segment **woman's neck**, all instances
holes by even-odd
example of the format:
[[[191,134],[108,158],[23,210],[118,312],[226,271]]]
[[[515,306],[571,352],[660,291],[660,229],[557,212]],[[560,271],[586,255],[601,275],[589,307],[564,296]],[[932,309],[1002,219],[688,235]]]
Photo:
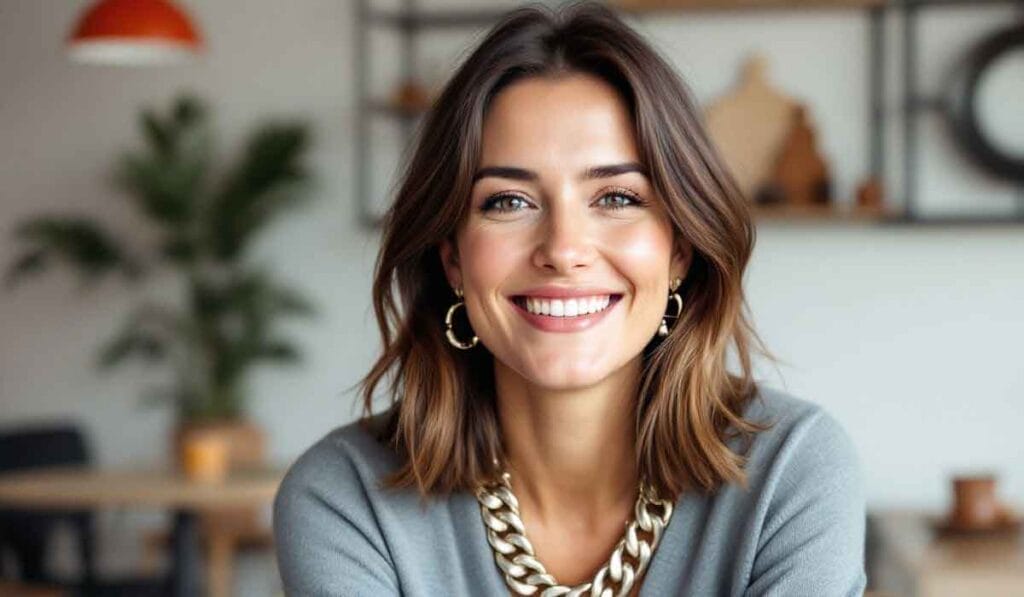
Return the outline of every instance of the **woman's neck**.
[[[554,391],[531,387],[517,373],[496,362],[495,373],[498,415],[511,475],[511,483],[523,513],[529,512],[533,521],[546,526],[555,522],[589,528],[612,513],[628,515],[637,496],[638,474],[636,467],[634,412],[641,362],[638,357],[597,385],[566,391]]]

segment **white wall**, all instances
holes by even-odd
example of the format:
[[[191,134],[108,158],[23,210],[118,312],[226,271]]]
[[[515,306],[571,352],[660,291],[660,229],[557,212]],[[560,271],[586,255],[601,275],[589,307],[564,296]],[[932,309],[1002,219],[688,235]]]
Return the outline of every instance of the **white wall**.
[[[271,231],[258,248],[258,255],[322,306],[319,321],[289,326],[307,350],[305,367],[260,371],[253,380],[252,415],[271,431],[273,458],[285,462],[331,428],[355,416],[354,395],[343,392],[367,370],[378,344],[369,306],[369,285],[378,236],[357,226],[352,176],[353,67],[351,50],[352,10],[345,0],[185,2],[205,32],[211,49],[202,63],[171,68],[135,70],[71,65],[60,54],[60,43],[84,2],[4,0],[0,7],[0,244],[5,264],[15,246],[8,240],[17,220],[44,210],[74,209],[96,214],[140,240],[147,238],[103,179],[118,151],[138,143],[134,120],[140,105],[166,105],[174,92],[188,87],[211,100],[226,152],[256,120],[267,115],[302,115],[317,125],[312,159],[321,179],[315,202]],[[1024,235],[1021,228],[924,228],[773,224],[763,226],[746,282],[755,321],[771,349],[789,362],[781,380],[770,367],[762,368],[769,382],[822,404],[842,422],[856,442],[866,470],[869,504],[945,507],[949,473],[976,467],[995,469],[1003,478],[1002,494],[1024,504],[1024,467],[1021,463],[1024,383],[1019,342],[1024,336]],[[90,367],[95,348],[135,299],[115,281],[77,297],[72,278],[51,275],[0,296],[0,425],[66,413],[82,419],[94,437],[100,462],[111,464],[163,461],[169,413],[137,408],[139,392],[161,376],[130,367],[101,378]],[[730,87],[742,56],[755,47],[766,52],[779,85],[811,103],[824,151],[833,163],[839,195],[845,199],[866,171],[866,19],[855,11],[648,17],[638,24],[681,69],[703,102]],[[982,209],[1005,209],[1013,198],[1012,188],[979,175],[955,153],[938,122],[930,119],[923,148],[921,199],[936,207],[975,205]],[[1005,9],[983,8],[928,21],[928,60],[947,59],[958,46],[1006,18]],[[457,36],[427,35],[425,69],[438,75],[476,33]],[[387,89],[391,61],[376,72],[375,89]],[[174,296],[169,281],[151,292]],[[928,65],[925,75],[939,77],[940,68]],[[887,165],[898,183],[898,160]]]

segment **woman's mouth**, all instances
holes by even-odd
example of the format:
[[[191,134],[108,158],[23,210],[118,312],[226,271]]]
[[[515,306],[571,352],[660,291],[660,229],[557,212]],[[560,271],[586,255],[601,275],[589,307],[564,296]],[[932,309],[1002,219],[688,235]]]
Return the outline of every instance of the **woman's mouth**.
[[[566,298],[514,296],[510,297],[510,302],[516,307],[516,311],[535,327],[544,331],[559,332],[581,331],[592,326],[602,319],[617,303],[623,297],[620,293]]]

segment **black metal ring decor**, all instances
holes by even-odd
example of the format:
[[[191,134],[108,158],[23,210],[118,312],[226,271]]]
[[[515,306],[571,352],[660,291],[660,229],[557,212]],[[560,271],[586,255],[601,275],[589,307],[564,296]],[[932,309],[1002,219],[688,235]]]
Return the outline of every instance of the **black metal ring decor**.
[[[979,84],[985,71],[1005,54],[1018,50],[1024,51],[1024,23],[1019,23],[989,36],[973,47],[966,57],[962,70],[954,79],[947,97],[947,117],[956,137],[966,151],[981,167],[998,176],[1024,182],[1024,155],[1012,155],[992,142],[984,133],[979,121],[981,115],[977,113],[977,96]],[[1024,97],[1018,103],[1024,110]]]

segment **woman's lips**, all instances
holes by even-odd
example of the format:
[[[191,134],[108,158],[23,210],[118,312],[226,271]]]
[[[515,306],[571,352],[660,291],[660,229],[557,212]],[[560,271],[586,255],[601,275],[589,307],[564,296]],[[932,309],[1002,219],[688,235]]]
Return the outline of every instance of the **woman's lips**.
[[[518,297],[509,297],[509,301],[513,306],[514,310],[518,313],[529,323],[536,328],[548,332],[578,332],[594,326],[616,307],[623,295],[611,295],[608,306],[599,312],[569,317],[561,317],[532,313],[522,306],[516,299]]]

